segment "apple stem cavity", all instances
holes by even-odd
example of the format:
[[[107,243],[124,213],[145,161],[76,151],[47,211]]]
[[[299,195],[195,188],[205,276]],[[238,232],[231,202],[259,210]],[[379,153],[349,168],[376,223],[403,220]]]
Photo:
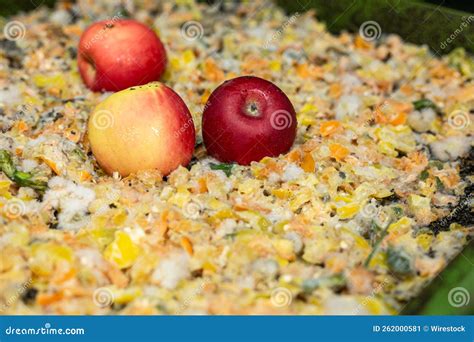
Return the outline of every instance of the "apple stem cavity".
[[[245,107],[245,109],[244,113],[248,116],[256,118],[261,116],[262,114],[258,104],[256,102],[252,101],[250,103],[249,101]]]

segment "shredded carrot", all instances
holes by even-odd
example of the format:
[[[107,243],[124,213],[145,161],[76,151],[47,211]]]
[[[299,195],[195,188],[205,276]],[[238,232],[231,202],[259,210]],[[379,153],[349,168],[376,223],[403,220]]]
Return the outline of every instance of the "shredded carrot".
[[[181,240],[181,245],[186,251],[189,255],[193,255],[193,246],[191,241],[186,237],[182,237]]]
[[[412,86],[410,85],[405,84],[400,87],[400,91],[407,96],[409,96],[413,94],[414,90]]]
[[[407,117],[407,113],[413,110],[413,106],[411,103],[407,103],[393,100],[386,100],[384,103],[376,107],[374,115],[376,123],[382,124],[401,125],[406,123]]]
[[[342,271],[343,271],[347,264],[347,261],[342,257],[338,255],[334,255],[329,257],[325,260],[325,267],[334,273],[338,273]]]
[[[209,98],[210,94],[211,94],[209,90],[207,89],[206,89],[201,97],[201,104],[205,104]]]
[[[301,154],[300,151],[295,149],[286,155],[286,159],[289,161],[294,162],[299,162],[301,158]]]
[[[205,178],[204,177],[200,177],[198,181],[198,192],[200,193],[204,193],[206,192],[208,188],[207,187],[207,182]]]
[[[27,131],[28,130],[28,126],[23,120],[19,120],[21,121],[18,121],[16,127],[17,125],[17,128],[20,133],[23,132]]]
[[[374,114],[374,118],[376,123],[381,124],[385,124],[387,123],[387,119],[385,115],[382,110],[383,106],[377,106],[375,109]]]
[[[386,101],[396,112],[403,112],[407,113],[413,110],[413,104],[409,102],[404,102],[391,99],[390,99]]]
[[[57,292],[53,293],[47,293],[39,294],[37,297],[37,302],[39,305],[46,306],[62,300],[64,296],[62,292]]]
[[[224,78],[224,74],[222,70],[220,69],[212,58],[207,58],[204,63],[204,71],[206,74],[207,78],[213,81],[222,81]]]
[[[61,95],[61,89],[56,87],[52,87],[47,90],[50,95],[58,97]]]
[[[107,277],[109,278],[111,282],[119,288],[124,288],[128,285],[129,281],[128,277],[119,269],[117,267],[110,265],[111,266],[106,272]]]
[[[407,114],[405,112],[401,112],[392,117],[391,116],[389,123],[392,125],[402,125],[406,123],[407,118]]]
[[[56,163],[44,157],[40,157],[40,158],[44,163],[50,167],[53,172],[57,175],[61,175],[61,173],[59,169],[58,168]]]
[[[301,164],[301,167],[304,171],[309,172],[314,172],[315,168],[315,162],[311,154],[312,153],[305,153],[303,160]]]
[[[430,75],[434,78],[442,78],[440,79],[447,78],[454,78],[457,71],[441,63],[430,69]]]
[[[337,131],[341,128],[341,125],[339,121],[335,120],[330,120],[332,121],[327,121],[322,123],[320,127],[320,134],[324,137],[328,136],[335,133]]]
[[[341,84],[339,83],[334,83],[330,85],[329,90],[329,96],[332,98],[336,99],[340,97],[343,89]]]
[[[168,221],[169,212],[170,211],[166,210],[160,215],[160,219],[158,225],[159,236],[164,239],[168,238],[167,237],[167,233],[169,228]]]
[[[346,158],[349,153],[349,150],[345,147],[337,143],[334,143],[329,146],[331,157],[335,158],[336,160],[340,161]]]
[[[255,73],[256,70],[267,70],[269,62],[265,59],[259,57],[255,55],[248,55],[243,61],[241,65],[241,68],[244,73]]]
[[[226,79],[230,79],[238,77],[239,75],[233,72],[227,72],[226,75]]]
[[[468,85],[456,93],[453,97],[457,100],[464,103],[468,102],[474,99],[474,85]]]
[[[81,135],[80,135],[78,130],[74,129],[68,129],[65,133],[66,138],[71,141],[76,143],[79,142],[80,138]]]
[[[306,63],[302,64],[297,65],[296,70],[297,75],[301,77],[302,78],[310,78],[314,79],[321,78],[324,74],[323,69],[320,67],[314,65],[310,65]]]
[[[68,272],[60,274],[59,274],[53,278],[53,282],[56,284],[59,284],[64,282],[75,277],[76,273],[76,271],[74,268],[70,268]]]
[[[359,35],[357,35],[354,43],[356,48],[366,50],[370,48],[371,46],[371,44],[364,39]]]
[[[80,172],[80,180],[83,181],[87,181],[91,179],[92,177],[92,175],[87,171],[84,170]]]
[[[78,25],[69,25],[64,27],[63,26],[63,30],[66,35],[74,35],[80,37],[83,31],[83,29]]]

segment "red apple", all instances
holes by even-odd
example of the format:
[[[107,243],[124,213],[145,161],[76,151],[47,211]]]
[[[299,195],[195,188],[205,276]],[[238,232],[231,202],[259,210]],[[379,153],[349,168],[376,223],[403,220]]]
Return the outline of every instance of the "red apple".
[[[159,80],[165,69],[167,60],[165,48],[156,34],[148,27],[134,20],[111,19],[94,23],[82,34],[79,44],[78,55],[78,65],[81,76],[85,84],[93,91],[119,91],[135,85],[140,85]]]
[[[208,154],[223,162],[236,162],[243,165],[247,165],[254,161],[258,161],[266,156],[277,156],[288,151],[291,147],[295,139],[297,122],[294,108],[287,96],[274,84],[261,78],[249,76],[243,76],[224,82],[212,93],[205,107],[202,126],[203,138]]]
[[[92,151],[97,161],[106,173],[111,174],[115,171],[124,176],[143,170],[156,169],[163,175],[167,175],[180,165],[186,166],[191,160],[195,144],[195,131],[193,121],[189,111],[182,99],[170,88],[159,82],[154,82],[146,85],[134,87],[112,94],[95,108],[89,119],[88,126],[88,135]]]

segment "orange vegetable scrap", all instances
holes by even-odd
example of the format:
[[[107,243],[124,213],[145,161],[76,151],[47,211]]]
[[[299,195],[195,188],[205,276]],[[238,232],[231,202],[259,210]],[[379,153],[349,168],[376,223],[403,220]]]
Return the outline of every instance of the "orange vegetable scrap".
[[[347,156],[349,154],[349,150],[345,147],[343,145],[336,143],[334,143],[329,146],[330,152],[331,157],[335,158],[338,161],[344,160]]]
[[[186,251],[189,255],[193,255],[193,246],[191,241],[186,237],[182,237],[181,240],[181,244],[182,246]]]
[[[315,168],[315,162],[311,154],[312,153],[305,153],[303,160],[301,164],[301,167],[304,171],[309,172],[314,172]]]
[[[388,100],[381,104],[377,106],[374,114],[376,123],[383,124],[398,125],[402,125],[406,123],[408,113],[413,110],[412,104],[408,103],[401,102],[393,100]]]
[[[330,120],[332,121],[327,121],[322,123],[320,127],[320,132],[321,136],[326,137],[331,135],[338,131],[342,127],[339,121],[335,120]]]
[[[204,69],[206,76],[209,80],[216,81],[222,81],[224,78],[224,74],[222,70],[220,69],[212,58],[207,58],[204,63]]]

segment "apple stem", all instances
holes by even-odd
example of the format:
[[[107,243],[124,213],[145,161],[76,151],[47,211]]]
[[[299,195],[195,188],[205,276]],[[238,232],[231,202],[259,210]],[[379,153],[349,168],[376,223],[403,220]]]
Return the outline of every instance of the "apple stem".
[[[257,103],[252,101],[246,105],[245,112],[246,115],[253,117],[257,117],[261,116],[261,111],[260,113],[259,107]]]

